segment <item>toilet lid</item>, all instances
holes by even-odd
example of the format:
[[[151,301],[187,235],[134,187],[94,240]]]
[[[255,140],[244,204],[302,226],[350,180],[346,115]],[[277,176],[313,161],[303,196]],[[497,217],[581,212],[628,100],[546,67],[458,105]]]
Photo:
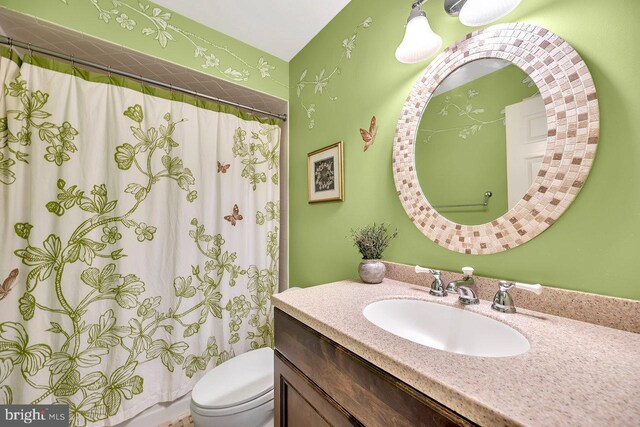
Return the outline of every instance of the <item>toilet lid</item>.
[[[196,405],[203,408],[220,409],[239,405],[255,399],[263,395],[273,389],[274,379],[274,356],[272,348],[262,348],[257,350],[250,351],[227,361],[216,367],[199,380],[192,391],[192,402]]]

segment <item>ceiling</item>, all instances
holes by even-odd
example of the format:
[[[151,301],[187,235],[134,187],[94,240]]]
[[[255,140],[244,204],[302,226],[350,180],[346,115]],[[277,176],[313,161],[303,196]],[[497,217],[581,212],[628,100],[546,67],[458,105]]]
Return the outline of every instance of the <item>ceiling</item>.
[[[154,0],[155,3],[266,52],[288,62],[346,6],[351,0],[189,0]]]

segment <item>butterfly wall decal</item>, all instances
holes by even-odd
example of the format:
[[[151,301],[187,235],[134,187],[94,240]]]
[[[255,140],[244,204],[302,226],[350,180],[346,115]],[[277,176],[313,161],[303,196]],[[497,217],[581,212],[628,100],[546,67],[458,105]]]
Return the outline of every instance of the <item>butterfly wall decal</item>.
[[[233,213],[230,215],[224,216],[224,219],[229,222],[230,222],[232,226],[235,226],[237,221],[243,220],[243,216],[239,213],[239,208],[237,204],[235,204],[233,208]]]
[[[369,129],[368,131],[364,129],[360,128],[360,133],[365,144],[364,147],[364,151],[366,152],[370,146],[374,143],[377,133],[376,117],[372,116]]]
[[[15,283],[16,280],[19,273],[19,269],[15,269],[10,272],[9,276],[5,279],[3,283],[0,287],[0,300],[2,300],[7,297],[12,288]]]
[[[226,165],[218,161],[217,164],[217,172],[220,173],[226,173],[228,169],[229,169],[231,165],[230,164],[226,164]]]

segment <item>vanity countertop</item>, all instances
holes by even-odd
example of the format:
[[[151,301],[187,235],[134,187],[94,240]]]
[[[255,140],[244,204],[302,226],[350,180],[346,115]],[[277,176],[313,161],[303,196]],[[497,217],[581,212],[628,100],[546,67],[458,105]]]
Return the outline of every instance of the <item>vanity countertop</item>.
[[[274,306],[467,418],[481,425],[528,425],[532,426],[575,425],[611,426],[636,425],[640,419],[640,335],[519,308],[517,314],[504,314],[493,311],[488,301],[482,300],[479,305],[461,306],[456,295],[440,298],[429,295],[428,288],[388,279],[378,285],[367,285],[353,281],[343,281],[275,295],[273,299]],[[502,358],[474,357],[436,350],[396,336],[370,323],[361,312],[371,302],[396,298],[418,299],[460,307],[504,322],[522,333],[530,341],[531,349],[524,355]]]

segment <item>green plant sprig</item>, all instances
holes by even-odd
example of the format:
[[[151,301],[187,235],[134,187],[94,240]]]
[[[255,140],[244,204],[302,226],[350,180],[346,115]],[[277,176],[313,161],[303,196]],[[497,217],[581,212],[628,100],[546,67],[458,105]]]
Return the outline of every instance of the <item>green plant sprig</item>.
[[[394,239],[398,234],[396,229],[393,233],[389,233],[388,229],[388,225],[383,223],[378,225],[374,223],[373,225],[369,225],[356,229],[351,229],[351,238],[361,254],[363,259],[381,259],[384,251],[389,245],[392,239]]]

